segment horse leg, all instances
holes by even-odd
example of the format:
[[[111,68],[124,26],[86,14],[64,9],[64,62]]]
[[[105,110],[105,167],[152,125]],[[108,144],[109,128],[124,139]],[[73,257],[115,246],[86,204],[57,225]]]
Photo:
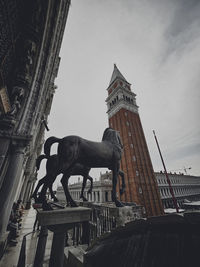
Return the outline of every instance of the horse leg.
[[[77,205],[73,199],[72,198],[69,192],[68,185],[68,180],[70,176],[68,174],[64,174],[61,180],[62,185],[64,190],[67,202],[67,206],[69,204],[73,207],[77,207]]]
[[[47,183],[44,183],[44,184],[40,193],[40,195],[38,199],[38,200],[42,202],[46,201],[46,192],[48,187]]]
[[[89,187],[88,193],[92,194],[90,193],[92,193],[93,185],[93,178],[92,177],[88,175],[87,179],[89,179],[91,184],[90,185],[90,189]]]
[[[122,188],[120,190],[120,195],[122,195],[125,191],[125,185],[124,172],[121,170],[119,170],[119,175],[121,176],[122,184]]]
[[[80,196],[80,200],[82,197],[83,201],[88,201],[84,196],[84,190],[86,185],[87,177],[88,176],[83,176],[83,180],[81,192]]]
[[[40,193],[39,200],[39,201],[44,202],[46,199],[46,195],[47,189],[48,189],[50,185],[52,185],[55,180],[56,176],[54,172],[54,174],[49,174],[49,172],[47,172],[47,176],[46,174],[44,181],[43,179],[43,184],[44,184]]]
[[[49,186],[49,185],[48,183],[44,183],[44,184],[40,193],[40,195],[39,199],[42,204],[43,211],[44,210],[53,210],[53,209],[50,204],[50,203],[47,202],[46,195],[47,190]]]
[[[119,170],[120,169],[116,166],[111,170],[113,171],[113,175],[112,188],[112,201],[115,202],[117,208],[118,207],[122,207],[124,206],[118,199],[117,201],[116,190],[117,181]]]
[[[52,184],[49,185],[49,189],[51,196],[51,198],[55,201],[53,202],[58,202],[58,200],[55,195],[52,189]]]
[[[37,194],[38,190],[43,183],[44,185],[46,178],[46,176],[45,176],[41,179],[40,179],[31,197],[35,199],[35,202],[37,198]]]

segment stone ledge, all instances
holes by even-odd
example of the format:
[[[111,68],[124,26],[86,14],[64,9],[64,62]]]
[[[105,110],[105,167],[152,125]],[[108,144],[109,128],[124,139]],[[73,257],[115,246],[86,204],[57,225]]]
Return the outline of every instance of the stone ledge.
[[[43,226],[54,225],[63,224],[78,223],[80,222],[89,221],[90,217],[90,208],[80,207],[71,208],[73,207],[68,207],[64,209],[45,211],[38,209],[37,212],[38,220],[40,225]]]

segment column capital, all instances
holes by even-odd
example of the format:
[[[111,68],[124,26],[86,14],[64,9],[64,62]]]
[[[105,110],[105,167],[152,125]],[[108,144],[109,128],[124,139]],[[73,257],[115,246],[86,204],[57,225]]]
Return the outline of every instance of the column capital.
[[[23,154],[24,154],[25,151],[24,151],[27,146],[31,140],[31,136],[20,136],[14,135],[10,138],[11,140],[11,145],[12,143],[11,149],[12,149],[14,153]]]

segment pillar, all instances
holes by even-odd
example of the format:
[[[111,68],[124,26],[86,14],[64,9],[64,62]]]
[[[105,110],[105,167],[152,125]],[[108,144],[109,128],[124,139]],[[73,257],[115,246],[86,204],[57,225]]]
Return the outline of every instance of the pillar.
[[[43,261],[45,253],[46,243],[47,242],[48,230],[46,226],[42,226],[41,229],[39,236],[39,240],[38,241],[36,253],[33,267],[42,267],[43,265]]]
[[[4,172],[4,166],[6,162],[6,160],[8,149],[10,144],[10,140],[7,138],[5,138],[1,137],[0,140],[0,188],[3,183],[4,179],[5,176],[3,172]]]
[[[10,157],[9,164],[6,175],[1,187],[0,192],[0,199],[1,197],[0,206],[0,219],[1,217],[0,226],[0,238],[5,233],[9,219],[10,214],[15,197],[16,193],[16,189],[18,185],[20,179],[22,167],[23,166],[24,154],[25,144],[20,140],[15,142],[12,146],[12,149]]]
[[[54,227],[57,229],[54,229],[53,241],[52,245],[50,258],[49,267],[53,267],[58,266],[56,267],[61,267],[63,266],[64,258],[64,250],[66,234],[67,229],[63,230],[62,227]]]

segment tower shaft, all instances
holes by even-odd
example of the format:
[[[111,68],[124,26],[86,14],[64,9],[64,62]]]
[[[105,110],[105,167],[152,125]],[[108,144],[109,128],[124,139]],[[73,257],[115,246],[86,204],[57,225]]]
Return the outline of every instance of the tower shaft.
[[[144,134],[138,111],[138,107],[136,103],[135,95],[131,90],[131,85],[126,80],[115,65],[110,84],[108,88],[108,98],[106,99],[108,110],[109,126],[119,131],[124,147],[121,164],[121,169],[125,172],[126,192],[121,196],[121,200],[128,202],[135,202],[144,207],[147,216],[163,215],[163,209],[159,192],[150,156]]]

